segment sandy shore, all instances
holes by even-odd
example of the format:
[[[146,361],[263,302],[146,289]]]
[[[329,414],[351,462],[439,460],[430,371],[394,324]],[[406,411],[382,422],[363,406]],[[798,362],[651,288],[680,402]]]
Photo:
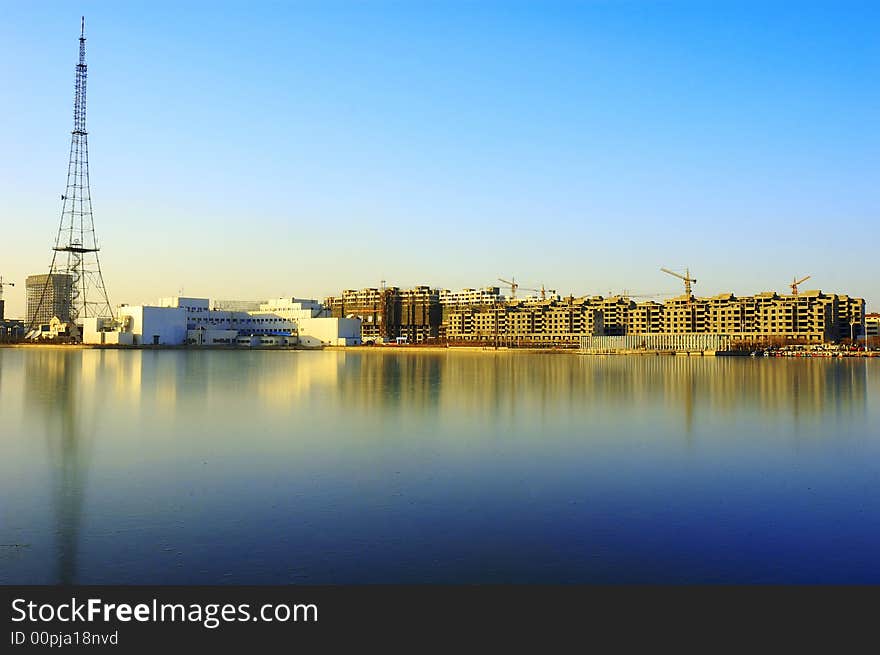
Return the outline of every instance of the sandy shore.
[[[357,352],[386,353],[437,353],[462,352],[492,354],[497,353],[564,354],[576,353],[577,349],[517,348],[466,346],[357,346],[327,346],[323,348],[305,348],[285,346],[260,348],[219,346],[215,347],[185,346],[136,346],[89,344],[0,343],[0,348],[75,350],[93,349],[98,350],[185,350],[204,351],[253,350],[285,350]]]
[[[329,346],[324,349],[347,352],[414,353],[438,353],[461,352],[490,354],[501,353],[548,354],[572,354],[578,352],[577,349],[525,348],[488,347],[475,346],[403,346]]]

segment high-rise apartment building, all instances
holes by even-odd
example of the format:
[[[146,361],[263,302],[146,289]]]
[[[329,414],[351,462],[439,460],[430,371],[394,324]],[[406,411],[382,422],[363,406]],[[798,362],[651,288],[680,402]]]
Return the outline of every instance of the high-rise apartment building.
[[[50,275],[46,274],[28,276],[26,282],[27,321],[34,326],[48,323],[54,317],[58,317],[63,323],[70,320],[71,297],[73,284],[72,275],[55,273]]]

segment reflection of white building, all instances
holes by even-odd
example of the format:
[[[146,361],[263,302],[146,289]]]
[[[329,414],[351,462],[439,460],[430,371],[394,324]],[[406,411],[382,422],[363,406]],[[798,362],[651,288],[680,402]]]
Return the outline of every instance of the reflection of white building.
[[[107,319],[91,318],[84,321],[84,343],[138,345],[191,345],[212,346],[231,345],[257,347],[262,346],[290,346],[301,345],[310,347],[360,345],[360,320],[332,318],[318,301],[290,298],[273,299],[259,305],[258,309],[247,311],[212,307],[253,306],[250,302],[225,301],[214,303],[208,299],[175,296],[160,299],[158,306],[120,306],[116,322]]]

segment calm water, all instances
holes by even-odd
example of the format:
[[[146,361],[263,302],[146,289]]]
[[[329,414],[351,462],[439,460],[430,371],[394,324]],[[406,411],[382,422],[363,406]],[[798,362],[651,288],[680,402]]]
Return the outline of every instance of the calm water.
[[[880,361],[654,357],[590,357],[512,353],[179,352],[0,349],[0,583],[629,582],[880,582]]]

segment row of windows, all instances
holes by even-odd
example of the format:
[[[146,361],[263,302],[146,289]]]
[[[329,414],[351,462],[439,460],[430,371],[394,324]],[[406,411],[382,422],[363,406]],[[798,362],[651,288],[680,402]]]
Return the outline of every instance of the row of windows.
[[[265,318],[261,319],[257,318],[249,319],[240,319],[236,318],[228,319],[222,319],[219,318],[215,319],[205,319],[197,322],[200,324],[203,323],[217,324],[230,323],[245,323],[249,324],[260,323],[260,324],[269,323],[286,325],[292,322],[291,320],[280,318]]]

